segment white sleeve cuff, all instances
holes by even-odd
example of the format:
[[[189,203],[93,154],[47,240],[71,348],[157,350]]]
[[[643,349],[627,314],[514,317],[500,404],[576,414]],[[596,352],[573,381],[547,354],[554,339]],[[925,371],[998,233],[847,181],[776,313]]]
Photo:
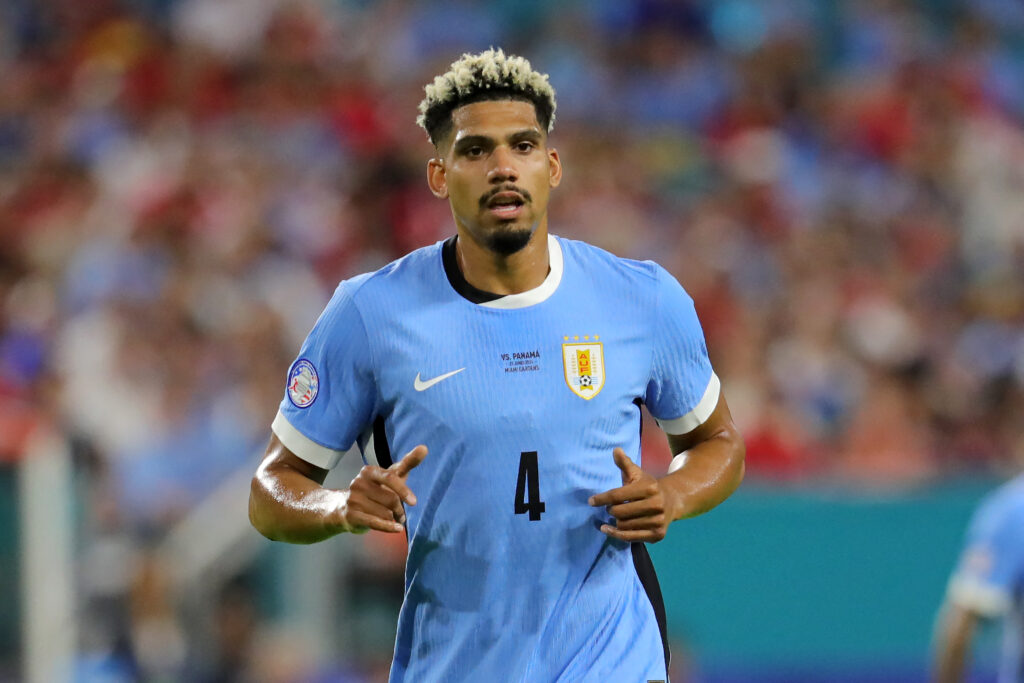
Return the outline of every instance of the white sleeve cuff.
[[[287,419],[283,413],[279,411],[272,423],[272,431],[285,446],[293,453],[307,462],[323,469],[330,469],[334,467],[346,451],[331,449],[317,443],[295,428]]]
[[[1012,597],[1004,590],[994,586],[984,584],[970,578],[960,576],[952,578],[948,590],[948,598],[952,603],[987,617],[994,617],[1005,614],[1010,610],[1012,603]]]
[[[713,371],[703,396],[695,407],[688,413],[680,417],[664,420],[658,419],[657,423],[667,434],[676,435],[686,434],[700,426],[710,417],[717,405],[721,389],[721,382]]]

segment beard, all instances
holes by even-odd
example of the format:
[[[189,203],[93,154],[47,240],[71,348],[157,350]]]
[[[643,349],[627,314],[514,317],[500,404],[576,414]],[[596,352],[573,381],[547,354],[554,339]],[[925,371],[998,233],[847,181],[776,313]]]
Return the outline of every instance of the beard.
[[[523,249],[529,242],[536,228],[536,224],[525,227],[510,222],[502,224],[485,236],[484,245],[490,250],[502,256],[509,256]],[[495,187],[479,198],[478,203],[481,211],[486,211],[488,205],[494,196],[502,192],[515,192],[523,198],[524,209],[528,208],[533,199],[530,192],[513,184],[505,184]]]
[[[488,249],[503,256],[509,256],[523,249],[529,242],[532,237],[534,230],[530,227],[509,226],[495,231],[486,236],[486,245]]]

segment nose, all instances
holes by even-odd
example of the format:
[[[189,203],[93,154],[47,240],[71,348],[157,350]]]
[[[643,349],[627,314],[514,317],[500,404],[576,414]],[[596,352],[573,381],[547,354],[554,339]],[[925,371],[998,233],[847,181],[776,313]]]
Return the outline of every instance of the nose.
[[[498,184],[506,182],[515,182],[518,178],[518,172],[515,166],[512,152],[509,147],[502,145],[498,145],[491,154],[491,162],[487,177],[489,182],[494,184]]]

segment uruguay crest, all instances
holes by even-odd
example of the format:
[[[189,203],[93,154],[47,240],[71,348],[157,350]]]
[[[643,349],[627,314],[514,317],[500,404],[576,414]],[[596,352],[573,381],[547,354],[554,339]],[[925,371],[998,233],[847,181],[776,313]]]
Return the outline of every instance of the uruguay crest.
[[[564,374],[567,385],[576,395],[586,400],[590,400],[600,392],[605,382],[605,368],[603,354],[603,343],[596,341],[562,343]]]

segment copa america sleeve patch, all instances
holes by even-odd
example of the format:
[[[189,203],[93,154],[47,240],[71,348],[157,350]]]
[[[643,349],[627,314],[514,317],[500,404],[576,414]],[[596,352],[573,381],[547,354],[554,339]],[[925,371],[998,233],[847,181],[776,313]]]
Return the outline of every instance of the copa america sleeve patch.
[[[291,367],[288,374],[287,393],[292,404],[301,409],[309,407],[315,400],[318,394],[319,384],[318,374],[312,363],[305,359],[298,359]]]

